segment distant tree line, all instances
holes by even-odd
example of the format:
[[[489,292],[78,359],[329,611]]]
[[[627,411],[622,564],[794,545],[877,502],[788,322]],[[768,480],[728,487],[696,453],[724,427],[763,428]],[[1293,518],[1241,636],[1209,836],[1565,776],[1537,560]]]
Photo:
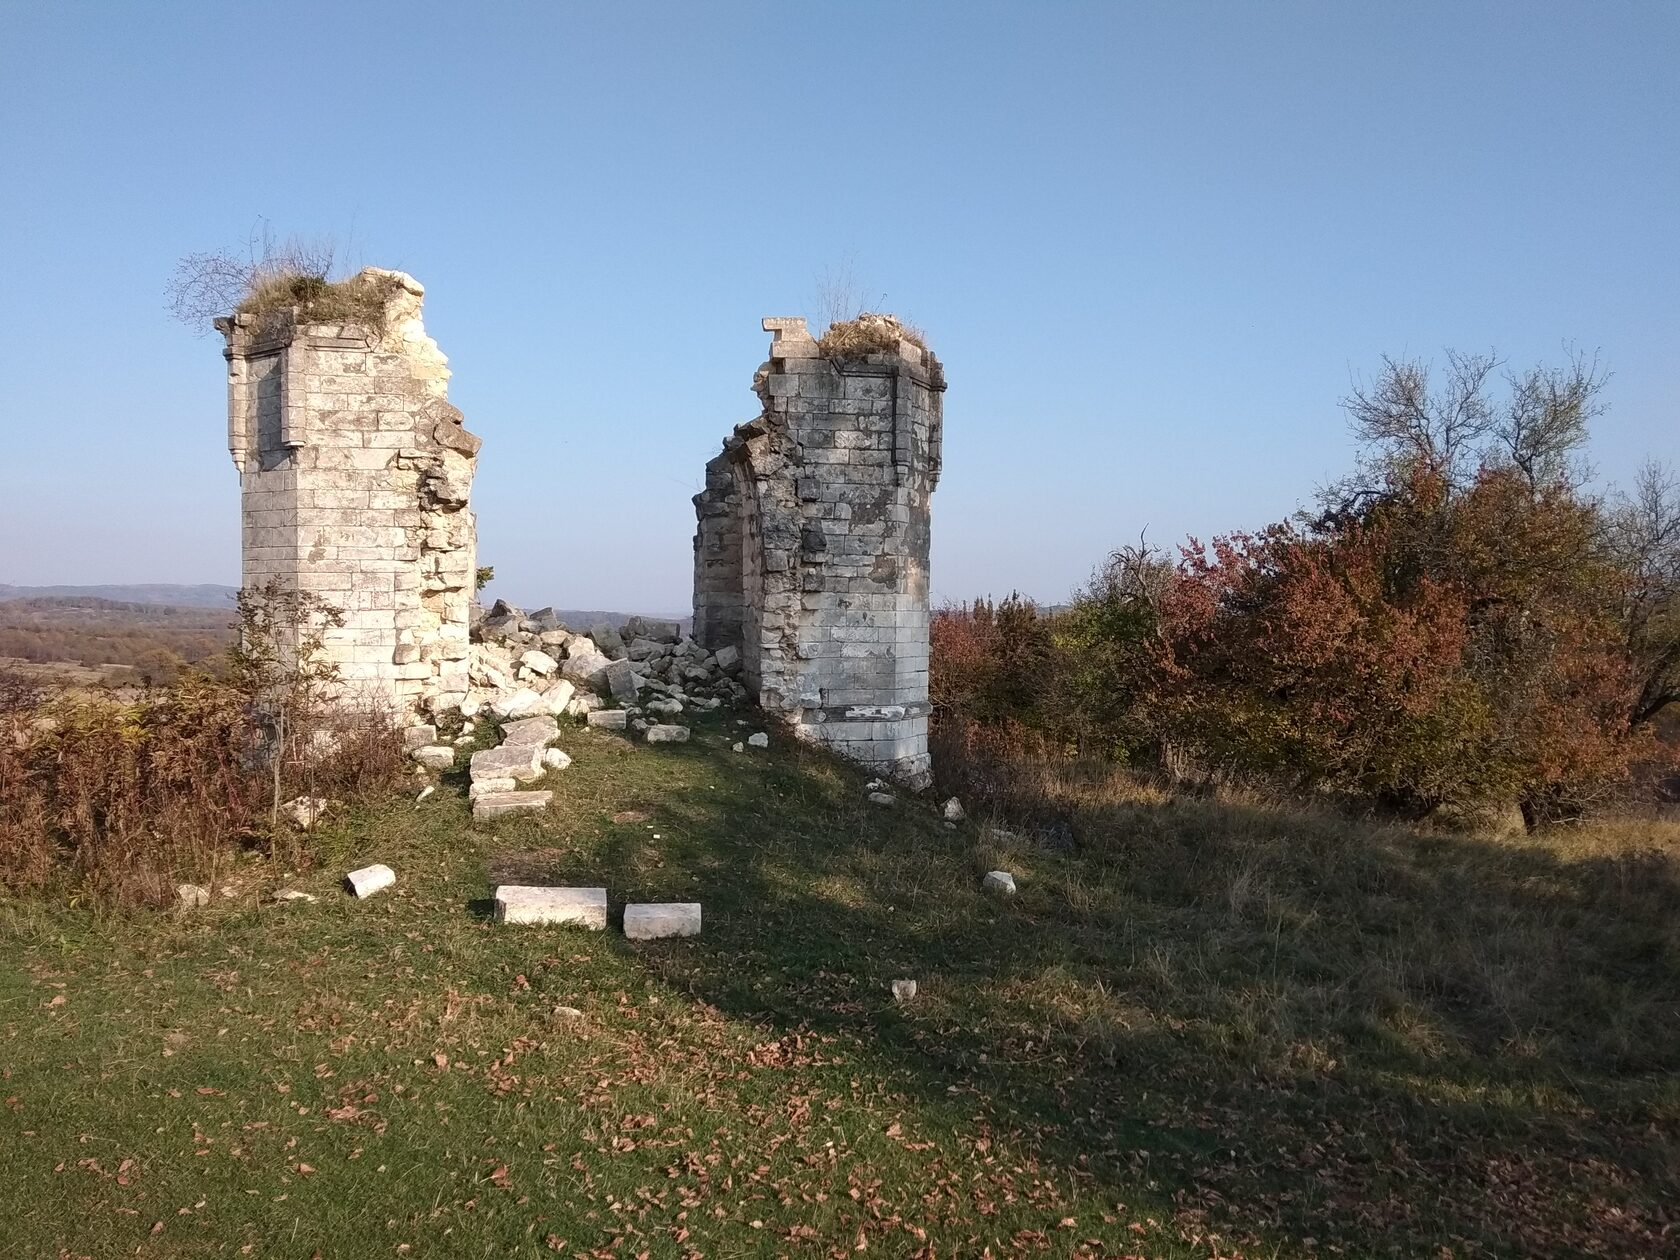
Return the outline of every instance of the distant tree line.
[[[1187,543],[1171,556],[1142,542],[1115,551],[1064,611],[1045,614],[1020,597],[946,610],[934,619],[935,738],[960,759],[984,746],[1157,764],[1178,776],[1233,777],[1367,801],[1407,816],[1518,805],[1529,825],[1575,816],[1613,797],[1639,769],[1673,763],[1654,730],[1680,696],[1680,484],[1667,469],[1648,464],[1631,491],[1610,498],[1591,494],[1581,455],[1605,379],[1590,361],[1502,377],[1492,356],[1452,354],[1438,380],[1423,363],[1387,361],[1375,384],[1343,400],[1363,450],[1354,473],[1321,492],[1316,510],[1254,531]]]

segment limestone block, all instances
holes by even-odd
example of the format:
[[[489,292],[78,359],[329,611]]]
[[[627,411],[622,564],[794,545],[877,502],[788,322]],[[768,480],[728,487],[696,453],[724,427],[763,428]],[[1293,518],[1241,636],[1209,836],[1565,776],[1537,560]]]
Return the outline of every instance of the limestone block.
[[[535,674],[544,676],[552,674],[559,668],[559,662],[553,657],[544,652],[534,649],[525,652],[520,658],[520,665]]]
[[[588,726],[611,730],[626,730],[628,716],[627,711],[620,709],[597,709],[588,712],[586,719]]]
[[[345,882],[352,894],[358,898],[365,898],[394,885],[396,881],[396,874],[389,866],[382,864],[374,864],[348,873],[345,878]]]
[[[469,801],[475,802],[482,796],[499,793],[510,793],[516,791],[518,786],[513,778],[485,778],[472,781],[468,791]]]
[[[646,742],[651,744],[658,743],[676,743],[687,742],[690,737],[690,728],[678,725],[667,725],[661,724],[649,726],[645,734]]]
[[[522,746],[505,746],[482,750],[472,755],[470,766],[470,777],[475,782],[481,779],[512,779],[518,782],[528,782],[540,776],[544,746],[539,743]]]
[[[403,733],[403,746],[405,751],[412,751],[417,748],[436,744],[438,736],[436,726],[431,724],[418,724],[405,729]]]
[[[554,717],[546,714],[512,722],[504,727],[502,733],[502,747],[528,747],[534,745],[540,748],[545,748],[559,737],[559,729]]]
[[[553,792],[544,790],[540,791],[519,791],[499,793],[490,793],[480,796],[473,804],[473,816],[475,820],[487,820],[514,814],[527,813],[539,813],[546,809],[552,800]]]
[[[646,940],[700,935],[702,928],[702,907],[700,903],[629,903],[624,908],[624,933],[631,940]]]
[[[418,764],[429,769],[446,770],[453,768],[455,757],[455,749],[447,745],[430,745],[414,749],[410,755]]]
[[[1012,873],[995,869],[984,876],[982,888],[986,891],[999,896],[1014,896],[1018,890]]]
[[[506,924],[574,925],[597,931],[605,930],[607,923],[607,893],[605,888],[504,885],[494,890],[495,921]]]
[[[554,770],[564,769],[570,766],[572,762],[572,758],[562,750],[550,747],[543,753],[543,764],[547,769]]]
[[[622,703],[634,703],[640,690],[640,683],[629,659],[612,660],[605,668],[605,677],[607,688],[614,699]]]
[[[571,681],[564,679],[554,684],[543,693],[543,707],[551,715],[558,716],[566,711],[575,694],[575,686]]]
[[[544,707],[544,700],[541,694],[529,688],[523,688],[497,698],[491,705],[491,711],[498,717],[505,719],[518,718],[538,712]]]

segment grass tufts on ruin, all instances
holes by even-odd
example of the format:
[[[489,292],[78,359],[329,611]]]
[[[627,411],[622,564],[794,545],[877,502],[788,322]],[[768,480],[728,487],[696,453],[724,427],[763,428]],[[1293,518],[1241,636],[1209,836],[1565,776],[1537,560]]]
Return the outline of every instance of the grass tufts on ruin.
[[[852,319],[833,322],[818,341],[819,352],[826,358],[855,358],[874,353],[898,354],[901,341],[907,341],[925,353],[930,351],[922,331],[891,314],[865,312]]]
[[[378,333],[383,330],[388,303],[401,286],[394,275],[365,271],[345,279],[332,282],[325,274],[309,272],[276,272],[255,276],[235,312],[260,316],[281,310],[295,309],[299,323],[331,323],[360,325]]]

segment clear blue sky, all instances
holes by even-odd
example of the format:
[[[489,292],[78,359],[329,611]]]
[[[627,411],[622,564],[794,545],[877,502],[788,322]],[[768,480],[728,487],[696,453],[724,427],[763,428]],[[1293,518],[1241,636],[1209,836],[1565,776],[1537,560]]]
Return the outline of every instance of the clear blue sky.
[[[481,559],[499,572],[492,594],[565,606],[678,611],[688,604],[693,492],[725,433],[757,410],[749,386],[767,343],[762,315],[816,312],[821,275],[843,267],[926,330],[948,369],[944,481],[935,499],[933,588],[940,599],[1017,589],[1055,600],[1143,527],[1162,542],[1278,520],[1351,461],[1338,398],[1382,356],[1494,347],[1518,365],[1596,348],[1614,374],[1592,452],[1605,481],[1626,481],[1645,454],[1680,462],[1680,3],[675,5],[0,3],[0,582],[238,581],[237,479],[226,454],[220,345],[169,320],[161,291],[177,257],[243,242],[254,228],[348,238],[353,262],[404,267],[428,285],[427,322],[456,369],[450,393],[485,444],[476,491]]]

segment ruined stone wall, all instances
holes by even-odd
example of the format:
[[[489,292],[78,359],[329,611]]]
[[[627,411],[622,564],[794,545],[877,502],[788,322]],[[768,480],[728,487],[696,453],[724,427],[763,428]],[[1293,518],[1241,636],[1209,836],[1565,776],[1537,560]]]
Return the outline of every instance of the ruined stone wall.
[[[475,522],[468,501],[480,440],[463,428],[461,413],[447,402],[448,362],[421,324],[422,286],[406,274],[368,269],[353,281],[379,293],[384,313],[371,321],[319,322],[306,307],[242,314],[216,321],[226,340],[230,453],[242,480],[242,582],[248,589],[278,578],[286,586],[314,593],[344,611],[345,625],[329,633],[325,654],[338,668],[343,699],[382,701],[401,716],[463,699],[467,690],[468,615],[475,588]]]
[[[918,787],[932,778],[927,747],[930,499],[939,477],[944,379],[939,362],[887,317],[868,317],[875,350],[825,354],[800,319],[765,319],[763,328],[774,333],[769,359],[754,379],[762,414],[736,430],[707,469],[706,488],[696,499],[694,638],[710,650],[733,645],[742,651],[743,678],[765,709],[786,718],[797,733]]]

